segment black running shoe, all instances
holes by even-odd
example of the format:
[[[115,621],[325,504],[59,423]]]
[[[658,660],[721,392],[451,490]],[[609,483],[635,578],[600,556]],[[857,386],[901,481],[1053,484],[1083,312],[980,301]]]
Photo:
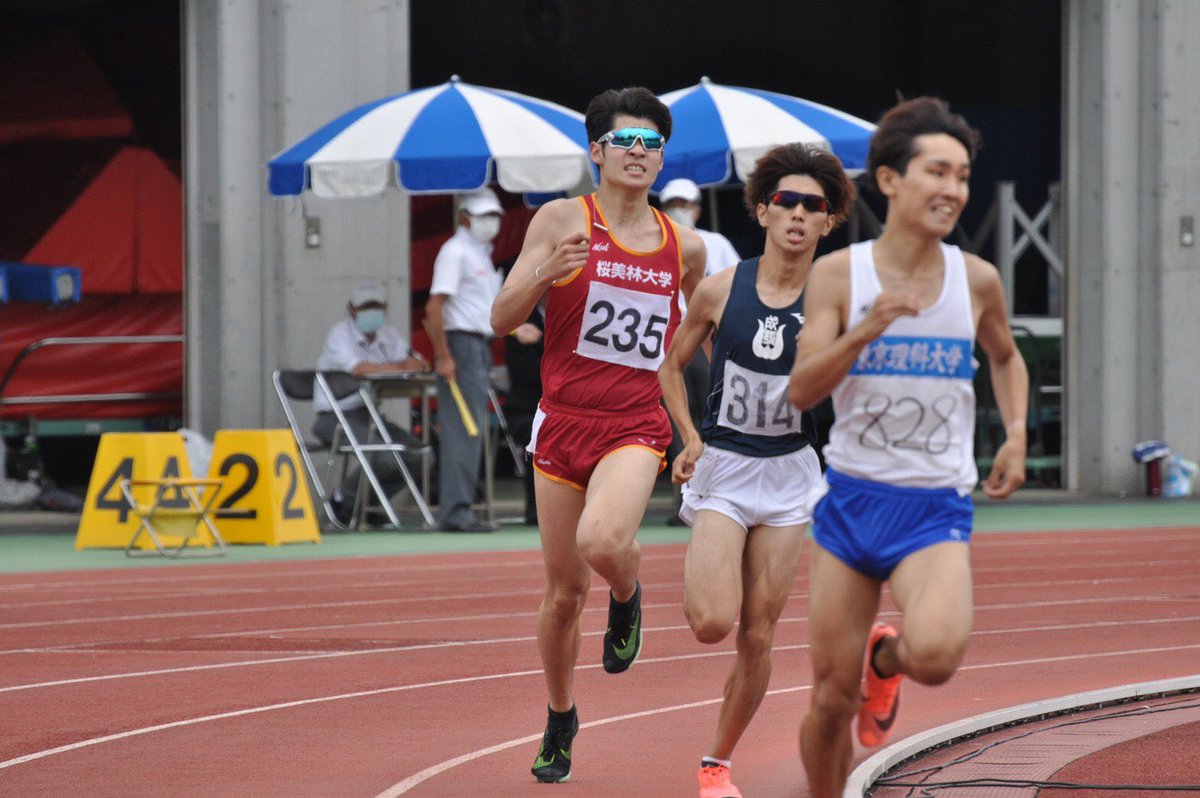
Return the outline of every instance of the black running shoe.
[[[641,609],[640,605],[641,591],[640,582],[635,584],[635,594],[625,603],[618,603],[610,592],[610,600],[607,629],[604,637],[602,662],[606,672],[613,674],[624,672],[635,662],[640,652],[642,640]]]
[[[549,783],[559,783],[569,781],[570,775],[573,740],[579,728],[577,713],[572,709],[569,723],[558,723],[548,721],[539,752],[531,770],[538,782]]]

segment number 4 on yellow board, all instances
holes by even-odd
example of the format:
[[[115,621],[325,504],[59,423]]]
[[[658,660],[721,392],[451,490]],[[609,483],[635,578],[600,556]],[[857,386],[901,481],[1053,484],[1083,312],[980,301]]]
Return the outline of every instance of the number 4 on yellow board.
[[[186,479],[191,477],[182,437],[174,432],[152,433],[105,433],[101,437],[76,538],[76,548],[125,548],[138,528],[139,523],[119,487],[122,480]],[[158,506],[173,509],[188,508],[187,498],[174,487],[165,495]]]

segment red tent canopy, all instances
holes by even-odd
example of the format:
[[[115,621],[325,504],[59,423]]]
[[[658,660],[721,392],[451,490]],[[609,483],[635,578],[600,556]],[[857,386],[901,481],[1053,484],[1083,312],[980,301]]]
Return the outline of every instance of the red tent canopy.
[[[74,34],[65,34],[32,51],[0,65],[0,145],[32,140],[59,139],[120,138],[133,134],[132,119],[111,87]]]
[[[155,153],[145,148],[123,147],[22,259],[28,263],[72,265],[81,268],[83,293],[180,293],[182,289],[183,238],[182,191],[180,180]]]

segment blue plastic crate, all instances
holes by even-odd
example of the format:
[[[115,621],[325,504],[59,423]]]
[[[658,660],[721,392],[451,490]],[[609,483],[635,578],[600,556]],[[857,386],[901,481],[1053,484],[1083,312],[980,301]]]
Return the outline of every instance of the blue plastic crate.
[[[70,266],[31,264],[11,262],[0,262],[0,283],[6,284],[7,300],[42,303],[54,305],[80,301],[82,296],[81,273],[79,268]]]

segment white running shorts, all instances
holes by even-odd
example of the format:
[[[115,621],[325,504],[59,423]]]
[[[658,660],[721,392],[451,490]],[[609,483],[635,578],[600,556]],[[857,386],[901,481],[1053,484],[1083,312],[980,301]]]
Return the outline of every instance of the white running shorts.
[[[712,510],[725,515],[746,529],[761,525],[779,527],[802,525],[811,520],[810,491],[822,480],[819,459],[809,445],[796,452],[774,457],[754,457],[707,445],[696,464],[692,479],[683,485],[683,498],[680,517],[691,526],[699,510]]]

